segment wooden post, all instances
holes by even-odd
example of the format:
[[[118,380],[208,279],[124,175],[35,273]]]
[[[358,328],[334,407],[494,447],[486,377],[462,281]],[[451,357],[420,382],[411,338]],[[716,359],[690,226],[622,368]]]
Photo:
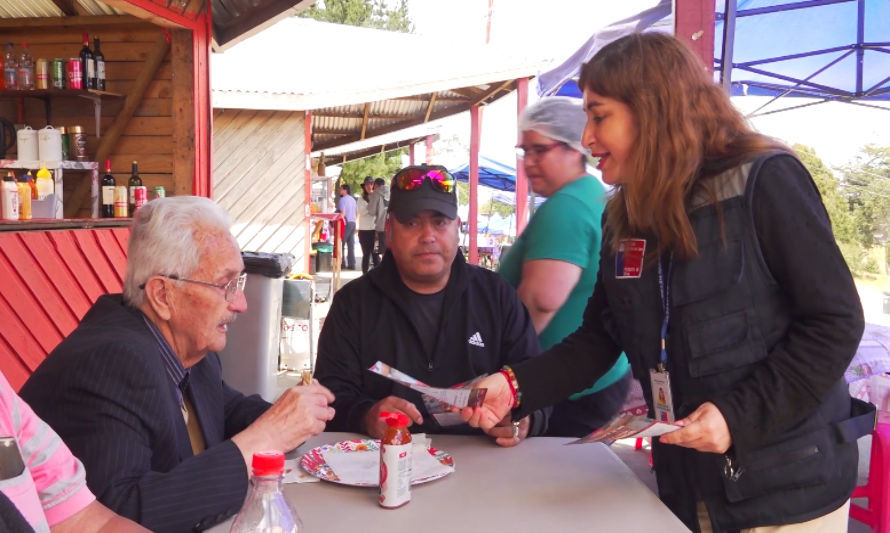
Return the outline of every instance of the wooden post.
[[[525,172],[522,158],[516,156],[516,181],[515,185],[516,217],[516,235],[519,236],[524,229],[527,223],[527,214],[528,184]],[[516,79],[517,97],[517,121],[524,111],[527,105],[528,95],[528,78]],[[517,132],[517,145],[522,143],[522,136],[521,132]]]
[[[312,177],[311,152],[312,144],[311,140],[312,122],[312,111],[306,111],[304,119],[304,134],[305,178],[305,194],[304,199],[306,208],[305,217],[306,234],[305,239],[305,272],[308,273],[312,272],[310,262],[312,258],[311,251],[312,230],[311,211],[311,199]],[[319,206],[321,211],[324,211],[323,206]],[[325,155],[321,154],[322,161]]]
[[[701,60],[709,72],[713,72],[714,54],[714,39],[715,21],[714,0],[676,0],[674,18],[674,35],[679,39],[687,43]]]
[[[478,182],[479,164],[478,160],[479,156],[482,113],[482,108],[477,105],[470,108],[471,126],[470,156],[468,229],[469,231],[469,264],[477,265],[479,260],[477,242],[478,210]]]
[[[192,41],[194,87],[193,88],[194,130],[194,173],[193,194],[200,196],[212,197],[212,113],[209,69],[212,34],[212,25],[209,1],[193,32]]]
[[[195,92],[196,81],[192,74],[194,67],[193,41],[194,33],[187,30],[170,30],[171,37],[172,99],[173,174],[175,189],[171,192],[175,195],[193,195],[197,162],[196,155]]]
[[[170,47],[167,37],[160,33],[158,39],[151,53],[146,59],[145,63],[114,122],[103,135],[96,151],[96,160],[100,162],[105,160],[111,153],[113,147],[120,137],[141,101]],[[90,184],[88,180],[81,180],[66,203],[65,210],[65,216],[70,217],[74,216],[89,193]]]

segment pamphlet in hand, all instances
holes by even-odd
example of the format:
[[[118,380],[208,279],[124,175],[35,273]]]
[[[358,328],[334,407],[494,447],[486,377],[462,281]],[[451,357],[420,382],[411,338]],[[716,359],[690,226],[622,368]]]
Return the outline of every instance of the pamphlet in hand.
[[[463,422],[457,414],[452,412],[452,408],[476,407],[482,404],[487,390],[483,388],[471,388],[474,383],[483,376],[466,383],[459,384],[452,388],[444,388],[432,387],[384,363],[378,361],[368,370],[422,393],[426,408],[437,420],[442,425],[451,425]]]
[[[611,419],[607,424],[588,435],[580,439],[567,443],[571,444],[577,444],[593,442],[602,442],[608,445],[613,444],[616,440],[628,438],[638,438],[659,436],[680,429],[679,425],[658,421],[647,417],[623,414]]]

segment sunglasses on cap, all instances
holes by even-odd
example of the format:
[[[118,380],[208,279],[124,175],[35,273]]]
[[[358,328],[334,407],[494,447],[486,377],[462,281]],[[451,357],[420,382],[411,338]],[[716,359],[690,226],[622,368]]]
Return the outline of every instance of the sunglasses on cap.
[[[407,167],[396,173],[392,180],[392,186],[401,190],[410,191],[417,189],[422,185],[425,179],[429,180],[433,188],[444,193],[453,193],[456,181],[448,171],[443,168],[417,167]]]

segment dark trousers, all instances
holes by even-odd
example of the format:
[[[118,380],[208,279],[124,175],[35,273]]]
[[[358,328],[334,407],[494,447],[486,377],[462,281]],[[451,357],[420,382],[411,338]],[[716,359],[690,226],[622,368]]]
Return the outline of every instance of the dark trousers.
[[[549,421],[545,436],[572,437],[583,437],[602,426],[616,414],[623,405],[628,394],[632,379],[631,373],[629,370],[623,377],[608,387],[589,395],[573,400],[567,399],[555,405]]]
[[[344,228],[343,239],[346,252],[341,265],[341,268],[354,270],[356,265],[354,245],[356,226],[355,220],[351,222],[346,222]]]
[[[377,254],[381,257],[385,254],[387,248],[386,246],[385,231],[376,231],[376,238],[377,239],[376,246],[376,250]]]
[[[358,237],[362,252],[362,272],[367,273],[371,263],[375,268],[379,263],[379,258],[374,249],[375,236],[375,231],[373,230],[358,230]]]

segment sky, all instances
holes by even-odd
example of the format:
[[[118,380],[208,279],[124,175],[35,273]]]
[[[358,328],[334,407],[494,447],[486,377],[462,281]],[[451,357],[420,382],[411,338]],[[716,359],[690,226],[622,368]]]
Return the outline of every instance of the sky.
[[[654,0],[626,0],[622,3],[603,0],[492,0],[490,45],[507,48],[519,55],[554,59],[556,64],[565,59],[590,37],[594,31],[655,4]],[[829,166],[840,167],[852,160],[862,146],[870,143],[890,147],[890,112],[841,103],[827,103],[750,119],[757,131],[779,138],[789,144],[799,143],[811,146]],[[477,39],[480,44],[484,42],[488,0],[453,0],[449,2],[435,2],[428,0],[408,0],[409,14],[415,26],[415,33],[460,40],[463,44]],[[514,147],[516,143],[516,99],[514,93],[486,107],[483,112],[481,152],[511,165],[515,164]],[[456,135],[462,144],[469,146],[469,116],[465,113],[454,118],[440,121],[440,136],[445,139]],[[759,97],[737,97],[733,102],[745,114],[765,101]],[[530,102],[537,98],[531,82],[530,87]],[[440,161],[448,166],[456,166],[460,161]]]

